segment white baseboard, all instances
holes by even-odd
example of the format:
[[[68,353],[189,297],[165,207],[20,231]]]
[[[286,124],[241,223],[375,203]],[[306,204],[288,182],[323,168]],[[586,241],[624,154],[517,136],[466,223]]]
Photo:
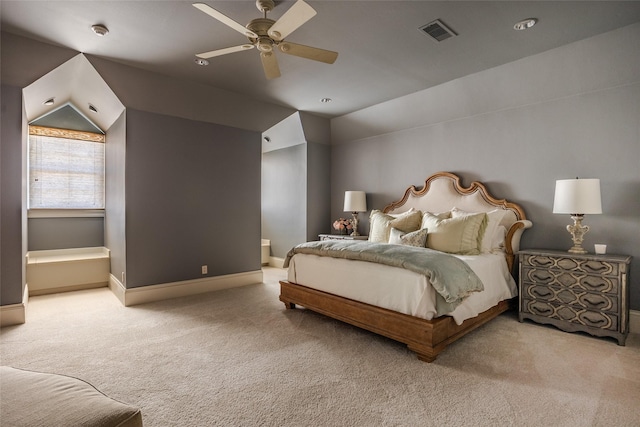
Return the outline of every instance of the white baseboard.
[[[244,286],[252,284],[262,283],[263,279],[262,270],[241,273],[176,282],[164,284],[153,285],[127,289],[114,275],[110,275],[109,287],[114,294],[124,306],[131,306],[145,303],[198,294],[214,291]]]
[[[0,306],[0,327],[22,324],[26,323],[26,314],[29,296],[28,285],[25,285],[25,288],[23,292],[22,302],[17,304],[12,304]]]
[[[269,266],[280,268],[283,268],[284,262],[284,258],[274,257],[270,257],[269,260]]]

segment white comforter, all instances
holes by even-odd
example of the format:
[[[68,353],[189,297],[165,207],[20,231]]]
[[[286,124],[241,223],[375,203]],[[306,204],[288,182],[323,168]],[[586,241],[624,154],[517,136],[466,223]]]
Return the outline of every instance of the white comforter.
[[[424,276],[404,269],[366,262],[341,259],[302,254],[297,254],[291,259],[288,274],[288,281],[369,304],[429,320],[436,316],[435,299],[435,291]],[[472,256],[455,256],[467,263],[483,282],[485,290],[471,295],[450,314],[458,324],[496,305],[499,301],[511,298],[518,294],[515,282],[508,270],[504,254],[483,254]]]

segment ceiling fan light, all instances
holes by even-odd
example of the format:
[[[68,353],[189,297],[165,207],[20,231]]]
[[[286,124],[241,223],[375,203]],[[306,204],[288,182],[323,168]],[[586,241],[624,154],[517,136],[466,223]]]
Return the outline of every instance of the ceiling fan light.
[[[537,23],[537,19],[535,18],[530,18],[519,21],[515,24],[513,28],[516,30],[520,31],[528,29],[532,27]]]
[[[108,28],[105,26],[101,24],[96,24],[91,27],[92,30],[96,35],[101,37],[107,35],[109,32]]]
[[[256,46],[259,51],[262,52],[272,52],[273,48],[273,43],[270,39],[261,37]]]

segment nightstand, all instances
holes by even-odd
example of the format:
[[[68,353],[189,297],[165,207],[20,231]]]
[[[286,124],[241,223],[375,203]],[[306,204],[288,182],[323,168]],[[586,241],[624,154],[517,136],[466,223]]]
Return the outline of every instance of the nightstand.
[[[529,319],[539,323],[550,324],[564,331],[570,332],[581,331],[597,336],[608,336],[617,339],[619,345],[624,345],[629,332],[628,281],[629,268],[631,256],[612,255],[576,254],[559,251],[535,250],[519,251],[519,320]]]
[[[319,235],[319,239],[320,241],[327,240],[368,240],[368,236],[362,236],[364,235],[356,236],[333,234],[321,234]]]

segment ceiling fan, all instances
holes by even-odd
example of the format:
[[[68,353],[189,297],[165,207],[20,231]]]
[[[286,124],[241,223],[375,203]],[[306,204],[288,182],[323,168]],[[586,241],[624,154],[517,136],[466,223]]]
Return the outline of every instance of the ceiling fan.
[[[338,56],[337,52],[317,48],[289,42],[283,39],[316,15],[316,11],[303,0],[299,0],[280,17],[277,21],[267,18],[267,14],[276,6],[273,0],[256,0],[256,6],[265,16],[251,20],[245,27],[218,11],[203,3],[194,3],[193,6],[247,37],[250,42],[241,45],[195,54],[199,58],[204,59],[250,49],[257,48],[260,53],[261,60],[266,78],[271,79],[280,77],[280,70],[275,53],[276,49],[287,54],[330,64],[334,63]]]

